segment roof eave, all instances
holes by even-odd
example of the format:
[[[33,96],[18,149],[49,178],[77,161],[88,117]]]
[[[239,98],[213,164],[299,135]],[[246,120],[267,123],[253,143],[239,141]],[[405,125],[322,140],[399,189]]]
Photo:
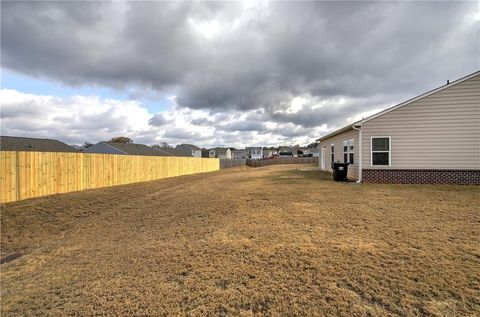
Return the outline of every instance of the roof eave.
[[[364,123],[402,107],[417,101],[428,96],[458,84],[474,77],[480,75],[480,70],[475,72],[458,79],[450,83],[436,88],[420,95],[416,97],[412,98],[394,106],[388,108],[361,120],[362,121],[355,122],[347,126],[337,130],[322,137],[315,141],[322,141],[338,134],[345,132],[349,130],[354,126],[360,126]]]
[[[316,141],[320,141],[320,142],[326,139],[330,138],[334,136],[348,131],[353,129],[352,126],[357,126],[359,122],[355,122],[353,123],[348,125],[335,131],[328,134],[316,140]]]
[[[467,75],[452,82],[441,86],[426,92],[422,94],[407,100],[401,103],[386,109],[370,116],[362,120],[362,122],[367,122],[392,111],[412,103],[438,92],[461,83],[474,77],[480,75],[480,70],[468,75]]]

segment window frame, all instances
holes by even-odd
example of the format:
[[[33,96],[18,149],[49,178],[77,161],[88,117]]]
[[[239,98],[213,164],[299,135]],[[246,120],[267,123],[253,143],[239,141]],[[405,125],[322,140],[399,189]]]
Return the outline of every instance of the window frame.
[[[354,155],[355,149],[355,143],[354,138],[350,138],[346,140],[343,140],[342,142],[342,146],[344,163],[349,163],[350,164],[354,165],[355,160]],[[350,159],[350,155],[352,155],[353,157],[353,164]],[[347,155],[347,159],[346,162],[345,161],[345,154]],[[345,152],[345,142],[346,144],[347,149]],[[350,148],[353,147],[353,149]],[[350,142],[351,140],[351,144]]]
[[[335,143],[332,143],[330,146],[330,154],[331,162],[335,162]]]
[[[391,158],[392,148],[391,137],[389,136],[371,136],[370,139],[370,166],[374,167],[375,166],[387,166],[391,167],[392,162]],[[389,147],[388,151],[377,151],[373,151],[373,139],[375,138],[387,138],[389,141]],[[373,154],[374,152],[377,153],[388,153],[388,165],[385,165],[373,164]]]

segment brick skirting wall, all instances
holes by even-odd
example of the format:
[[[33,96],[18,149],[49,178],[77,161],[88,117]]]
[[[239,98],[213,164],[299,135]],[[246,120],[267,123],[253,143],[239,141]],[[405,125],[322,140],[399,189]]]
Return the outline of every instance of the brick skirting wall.
[[[452,184],[475,185],[480,185],[480,170],[423,170],[401,169],[394,169],[390,170],[384,169],[363,169],[362,179],[364,182],[375,183],[388,183],[411,184]]]

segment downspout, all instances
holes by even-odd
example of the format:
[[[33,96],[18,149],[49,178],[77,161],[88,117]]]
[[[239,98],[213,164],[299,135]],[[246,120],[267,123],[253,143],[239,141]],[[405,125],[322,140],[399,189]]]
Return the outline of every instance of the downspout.
[[[358,158],[359,166],[359,173],[358,171],[359,178],[356,183],[359,184],[362,182],[362,130],[363,118],[362,121],[359,127],[361,128],[358,128],[353,125],[352,126],[353,129],[359,131],[359,147],[358,145],[359,153],[359,160]]]

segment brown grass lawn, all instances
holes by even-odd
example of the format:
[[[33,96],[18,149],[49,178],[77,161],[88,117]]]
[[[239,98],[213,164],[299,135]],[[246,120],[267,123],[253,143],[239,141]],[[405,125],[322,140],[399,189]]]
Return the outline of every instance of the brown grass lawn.
[[[480,187],[466,186],[398,185],[358,185],[354,183],[333,183],[330,175],[305,166],[270,166],[256,169],[243,168],[111,188],[58,195],[2,205],[1,238],[2,256],[20,251],[24,256],[1,266],[1,316],[8,316],[90,316],[158,316],[171,315],[206,316],[480,316]]]

